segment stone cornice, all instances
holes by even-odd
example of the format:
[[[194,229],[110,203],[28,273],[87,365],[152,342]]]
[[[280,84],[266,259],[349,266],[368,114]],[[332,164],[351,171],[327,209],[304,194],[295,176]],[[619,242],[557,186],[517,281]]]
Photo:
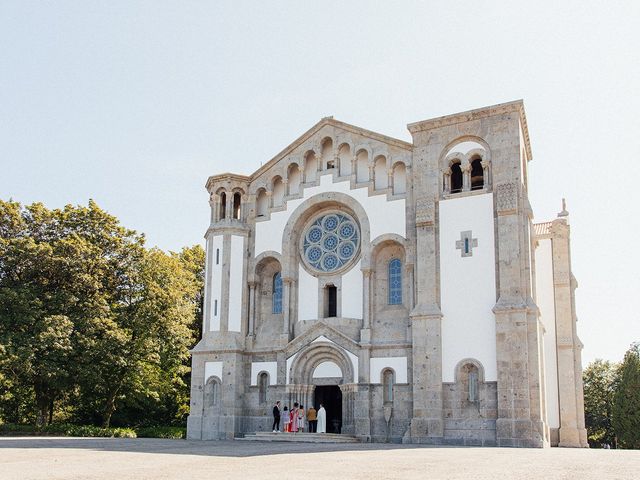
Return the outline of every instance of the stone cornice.
[[[234,181],[242,183],[247,183],[251,181],[251,177],[239,174],[229,173],[225,173],[214,175],[209,177],[205,185],[205,189],[209,190],[212,185],[216,183],[227,181],[232,182]]]
[[[293,142],[267,162],[251,175],[250,179],[252,180],[259,176],[270,168],[284,157],[303,144],[316,133],[325,126],[331,126],[356,134],[371,138],[396,147],[410,151],[413,149],[413,144],[402,140],[391,137],[336,120],[331,117],[325,117],[300,136]]]
[[[514,101],[490,106],[435,118],[408,124],[407,127],[410,133],[414,134],[419,132],[471,121],[483,118],[511,113],[518,113],[522,128],[528,160],[532,159],[529,134],[526,117],[524,109],[524,104],[522,100],[516,100]]]

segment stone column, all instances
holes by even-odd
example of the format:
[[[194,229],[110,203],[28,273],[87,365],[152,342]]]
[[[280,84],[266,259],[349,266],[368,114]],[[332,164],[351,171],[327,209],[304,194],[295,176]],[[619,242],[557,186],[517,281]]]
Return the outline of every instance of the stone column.
[[[352,165],[351,172],[351,181],[353,184],[357,183],[357,155],[354,155],[351,160],[351,167]]]
[[[362,270],[363,276],[363,329],[371,329],[371,281],[372,270],[367,268]]]
[[[334,169],[338,170],[337,171],[337,176],[340,176],[340,160],[339,153],[335,151],[333,159],[334,161]]]
[[[489,176],[490,172],[489,167],[489,162],[485,160],[481,160],[481,165],[483,169],[483,187],[484,189],[488,189],[490,183],[489,180]]]
[[[213,224],[216,222],[217,208],[215,200],[213,196],[211,194],[209,203],[211,211],[210,214],[210,223]]]
[[[393,176],[393,170],[391,169],[389,169],[387,173],[388,179],[387,183],[387,187],[390,188],[392,193],[396,193],[394,192],[393,191],[393,181],[394,183]]]
[[[436,203],[434,198],[422,198],[417,200],[416,213],[417,251],[421,252],[416,263],[417,304],[410,314],[412,324],[413,402],[413,417],[410,428],[412,443],[441,443],[444,435],[442,379],[442,351],[441,330],[442,314],[438,304],[437,243],[435,224],[435,215]]]
[[[291,334],[292,328],[290,324],[290,294],[292,279],[288,277],[282,277],[283,285],[283,291],[282,302],[284,323],[284,327],[283,332],[291,338]]]
[[[255,335],[255,312],[256,308],[255,301],[255,295],[257,284],[257,282],[249,282],[249,318],[248,335],[252,336]]]
[[[444,193],[446,194],[450,194],[451,192],[451,176],[452,172],[450,168],[447,168],[444,172]]]
[[[461,167],[463,178],[463,188],[462,186],[463,191],[470,191],[471,189],[471,184],[470,177],[471,165],[468,163],[464,163]]]
[[[227,193],[226,200],[226,219],[233,218],[233,193]]]

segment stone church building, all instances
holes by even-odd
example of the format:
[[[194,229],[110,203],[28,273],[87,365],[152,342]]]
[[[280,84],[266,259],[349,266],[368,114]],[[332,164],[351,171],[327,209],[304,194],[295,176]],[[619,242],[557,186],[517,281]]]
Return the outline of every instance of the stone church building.
[[[235,438],[251,432],[270,431],[273,402],[326,405],[327,431],[358,436],[362,441],[532,447],[555,446],[586,447],[580,341],[576,333],[575,280],[571,272],[569,223],[566,208],[552,221],[536,223],[529,197],[528,171],[532,156],[523,102],[517,101],[408,124],[411,143],[325,117],[250,176],[227,173],[210,177],[205,185],[210,195],[211,217],[206,236],[206,279],[203,336],[192,352],[192,379],[188,437],[194,439]]]

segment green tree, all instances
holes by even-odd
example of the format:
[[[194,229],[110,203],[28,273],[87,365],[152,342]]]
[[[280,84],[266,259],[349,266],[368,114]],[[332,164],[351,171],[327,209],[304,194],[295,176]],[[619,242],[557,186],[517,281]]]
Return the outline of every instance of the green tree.
[[[584,395],[585,419],[589,442],[594,446],[599,446],[606,443],[613,445],[615,441],[615,436],[611,422],[611,417],[614,399],[617,365],[611,362],[598,359],[588,365],[583,373]]]
[[[612,415],[612,422],[618,441],[618,445],[624,448],[640,449],[640,343],[634,343],[626,353],[619,370],[614,399]]]
[[[56,401],[76,421],[99,421],[106,427],[119,406],[123,406],[123,420],[139,423],[182,421],[188,408],[189,349],[193,344],[201,324],[204,253],[200,246],[183,249],[180,253],[166,254],[157,249],[144,249],[144,236],[123,227],[115,217],[102,210],[91,200],[87,206],[72,206],[51,210],[38,203],[23,207],[19,203],[0,201],[0,418],[17,422],[36,420],[40,424],[52,419]]]

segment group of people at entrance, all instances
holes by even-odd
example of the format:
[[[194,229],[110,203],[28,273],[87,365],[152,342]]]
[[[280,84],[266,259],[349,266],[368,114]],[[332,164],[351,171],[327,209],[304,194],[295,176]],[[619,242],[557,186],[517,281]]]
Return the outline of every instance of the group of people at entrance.
[[[305,431],[305,423],[308,423],[308,431],[311,433],[326,433],[326,412],[322,403],[317,411],[312,405],[305,413],[304,406],[296,401],[290,410],[286,405],[282,411],[280,407],[281,402],[277,401],[273,408],[273,433],[280,433],[280,423],[282,418],[283,424],[282,432],[296,433]]]

